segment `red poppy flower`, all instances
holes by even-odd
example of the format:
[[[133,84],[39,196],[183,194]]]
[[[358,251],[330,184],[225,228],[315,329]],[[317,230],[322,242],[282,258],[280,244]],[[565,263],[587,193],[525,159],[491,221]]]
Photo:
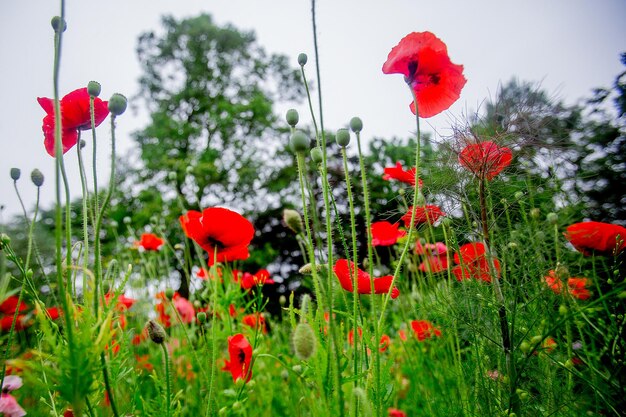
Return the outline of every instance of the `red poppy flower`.
[[[117,297],[116,307],[115,305],[116,310],[122,312],[127,310],[131,308],[137,300],[127,297],[123,293]],[[112,292],[108,292],[105,296],[105,302],[108,306],[112,298],[116,295]]]
[[[150,361],[150,356],[147,354],[143,355],[139,355],[135,354],[136,362],[136,368],[144,370],[150,373],[154,370],[154,367]]]
[[[156,235],[151,233],[143,233],[139,241],[135,243],[135,245],[142,248],[146,251],[158,251],[164,243],[164,240]]]
[[[459,160],[460,164],[480,178],[491,180],[505,168],[510,165],[512,158],[512,153],[510,149],[505,147],[500,147],[492,141],[479,142],[481,143],[469,144],[463,149],[459,155]]]
[[[399,226],[398,223],[392,224],[386,221],[379,221],[371,224],[372,246],[388,246],[393,245],[402,237],[406,235],[406,231],[402,230],[403,231],[399,230]]]
[[[419,341],[423,341],[427,339],[435,336],[439,337],[443,333],[437,328],[435,328],[431,322],[424,320],[415,320],[411,322],[411,326],[414,333],[418,340]]]
[[[381,337],[379,345],[379,351],[381,352],[385,352],[389,347],[391,343],[391,340],[389,336],[385,334],[384,333]]]
[[[31,326],[32,321],[28,319],[27,315],[18,314],[16,321],[14,331],[20,331]],[[0,318],[0,329],[5,332],[9,332],[11,328],[13,320],[13,315],[8,315]]]
[[[439,273],[447,269],[449,264],[447,253],[447,248],[445,244],[441,242],[437,242],[433,244],[429,243],[422,244],[419,240],[416,243],[415,252],[417,255],[421,255],[425,257],[423,262],[419,265],[418,269],[423,272]]]
[[[192,303],[183,297],[177,292],[175,292],[172,301],[173,306],[175,307],[183,323],[189,324],[193,322],[195,318],[195,310]],[[163,301],[155,306],[158,315],[158,319],[166,328],[171,326],[171,316],[166,311],[166,301],[167,299],[164,292],[158,292],[156,298]]]
[[[64,96],[60,101],[62,132],[62,142],[63,154],[76,144],[78,139],[78,130],[91,130],[90,102],[90,97],[87,88],[82,88],[73,91]],[[46,150],[51,156],[55,157],[55,143],[54,136],[55,128],[54,105],[54,100],[49,98],[38,97],[37,101],[47,114],[43,120],[44,143]],[[94,106],[95,126],[100,125],[109,113],[106,101],[96,98],[94,98]]]
[[[205,209],[202,213],[195,211],[190,211],[179,218],[182,228],[186,235],[200,245],[209,254],[209,265],[213,265],[215,261],[220,262],[231,262],[237,260],[246,260],[249,256],[248,247],[255,233],[253,225],[245,218],[239,214],[226,208],[213,207]],[[214,260],[216,253],[218,257]]]
[[[406,183],[410,185],[415,186],[415,178],[416,168],[414,167],[410,169],[405,171],[402,166],[401,162],[396,162],[396,167],[388,167],[384,168],[384,172],[383,179],[389,181],[393,179],[397,180],[401,182]],[[424,185],[422,179],[419,179],[419,186],[420,188]]]
[[[374,290],[374,294],[383,294],[388,293],[393,279],[391,275],[370,279],[370,275],[364,271],[357,269],[357,290],[359,294],[371,294],[372,286],[371,282],[373,282]],[[344,290],[351,292],[353,291],[353,277],[355,268],[354,263],[345,259],[339,259],[336,263],[333,269],[340,282],[341,285]],[[395,286],[391,291],[391,298],[395,299],[399,296],[400,292]]]
[[[46,308],[47,313],[51,320],[55,320],[59,318],[60,316],[60,311],[58,307],[49,307],[51,308]]]
[[[270,278],[269,270],[261,269],[253,275],[247,272],[242,273],[236,270],[233,270],[233,277],[235,281],[240,283],[241,289],[248,290],[256,286],[261,286],[267,284],[272,284],[276,283]]]
[[[404,412],[398,409],[393,408],[389,408],[388,411],[388,416],[391,417],[407,417],[407,414]]]
[[[354,331],[355,330],[351,329],[348,334],[348,342],[350,346],[354,345]],[[358,327],[357,326],[357,331],[360,341],[362,338],[363,332],[362,328]]]
[[[252,347],[243,334],[236,334],[236,335],[228,337],[228,348],[230,359],[230,361],[226,360],[224,368],[222,370],[230,372],[234,382],[243,377],[247,383],[252,378],[252,373],[250,368],[252,357]]]
[[[415,211],[415,217],[413,220],[413,225],[418,226],[425,223],[434,224],[439,218],[446,214],[438,206],[434,205],[426,205],[424,206],[418,206]],[[406,214],[402,216],[402,220],[408,229],[411,219],[413,207],[410,207]]]
[[[454,260],[457,265],[451,270],[458,281],[465,279],[473,279],[482,280],[486,282],[491,282],[492,276],[490,269],[489,263],[486,257],[486,250],[484,244],[479,242],[466,243],[460,247],[458,252],[454,254]],[[501,268],[498,260],[493,258],[493,263],[496,273],[496,277],[499,277]]]
[[[19,302],[19,309],[18,306],[19,296],[11,295],[4,300],[0,305],[0,313],[6,315],[14,315],[15,311],[22,312],[28,309],[28,306],[22,301]]]
[[[615,256],[621,252],[626,248],[626,228],[619,225],[592,221],[573,224],[567,227],[564,234],[566,238],[575,248],[586,256],[589,256],[594,253],[606,256]]]
[[[585,278],[571,277],[567,279],[567,287],[568,291],[573,297],[581,300],[585,300],[591,297],[591,293],[588,289],[591,283],[589,279]],[[563,283],[556,274],[554,270],[550,270],[547,276],[543,277],[547,285],[554,293],[559,295],[563,293],[564,288]]]
[[[414,90],[419,108],[419,116],[425,118],[431,117],[447,109],[460,97],[460,93],[467,81],[463,75],[463,66],[452,63],[448,55],[446,44],[430,32],[413,32],[404,37],[391,51],[382,69],[383,73],[388,74],[398,73],[403,74],[407,83]],[[411,102],[411,112],[416,113],[415,104]]]
[[[260,329],[265,335],[267,332],[266,321],[264,316],[259,313],[255,314],[251,314],[245,315],[242,319],[242,324],[250,327],[254,329]]]

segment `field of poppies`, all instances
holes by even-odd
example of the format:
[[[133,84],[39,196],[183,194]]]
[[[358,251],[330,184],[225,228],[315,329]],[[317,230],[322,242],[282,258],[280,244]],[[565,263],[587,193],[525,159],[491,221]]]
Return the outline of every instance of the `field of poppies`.
[[[304,126],[294,108],[276,122],[286,132],[297,204],[281,208],[281,240],[294,245],[289,251],[297,266],[254,255],[272,253],[258,241],[268,231],[234,202],[196,208],[182,203],[170,213],[177,221],[149,220],[149,226],[136,225],[129,215],[118,222],[115,127],[124,121],[127,99],[118,93],[103,101],[99,84],[95,81],[64,94],[58,90],[60,50],[66,25],[62,16],[51,19],[55,42],[54,98],[37,97],[43,111],[43,148],[56,162],[56,177],[57,201],[49,223],[52,240],[37,241],[38,209],[26,211],[22,232],[26,245],[18,248],[10,232],[0,235],[1,412],[5,416],[494,416],[623,416],[626,394],[624,309],[626,229],[619,222],[593,221],[565,202],[563,184],[556,180],[538,185],[529,169],[518,162],[525,151],[513,136],[479,126],[456,130],[454,145],[438,154],[420,132],[421,121],[445,111],[459,98],[466,81],[463,66],[452,61],[444,41],[429,31],[409,33],[381,59],[382,71],[407,85],[407,118],[415,117],[416,127],[409,160],[384,167],[382,179],[393,198],[381,198],[381,174],[368,170],[361,135],[368,122],[354,116],[345,130],[327,131],[306,80],[318,62],[302,53],[297,60],[302,88],[311,110],[312,126]],[[93,173],[83,168],[90,142],[105,122],[111,125],[111,148],[110,186],[98,191],[95,148]],[[78,154],[82,188],[81,201],[71,203],[65,167],[71,152]],[[39,193],[45,178],[35,169],[30,176]],[[9,172],[16,185],[23,175],[17,167]]]

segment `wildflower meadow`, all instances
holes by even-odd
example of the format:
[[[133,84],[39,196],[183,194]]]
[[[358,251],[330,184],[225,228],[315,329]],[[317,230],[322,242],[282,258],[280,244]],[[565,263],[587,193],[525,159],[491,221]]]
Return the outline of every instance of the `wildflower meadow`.
[[[0,174],[11,176],[16,194],[37,193],[37,204],[0,226],[0,416],[40,416],[385,416],[623,416],[626,411],[625,327],[626,271],[626,221],[623,186],[626,176],[626,71],[582,105],[566,107],[527,83],[506,83],[481,116],[455,118],[449,137],[436,137],[424,131],[424,124],[459,100],[468,81],[467,67],[448,51],[446,40],[420,26],[388,46],[388,56],[380,56],[380,75],[407,87],[398,117],[415,121],[411,138],[386,140],[367,136],[368,121],[351,115],[340,129],[324,126],[323,80],[320,76],[324,44],[318,44],[315,0],[303,26],[312,24],[314,51],[291,58],[265,52],[252,34],[216,24],[208,14],[186,19],[163,18],[163,30],[142,34],[137,49],[142,67],[140,93],[122,92],[103,97],[108,88],[95,80],[62,92],[58,86],[63,67],[64,34],[73,29],[62,0],[58,16],[51,16],[53,97],[31,97],[41,106],[41,148],[55,168],[54,178],[8,166]],[[146,126],[133,134],[139,157],[132,161],[117,154],[116,128],[128,120],[132,103],[150,110]],[[39,207],[42,186],[56,190],[53,208]],[[277,114],[275,103],[303,102],[308,112],[293,109]],[[68,166],[78,167],[79,178],[69,182]],[[96,143],[106,143],[109,153],[101,158]]]

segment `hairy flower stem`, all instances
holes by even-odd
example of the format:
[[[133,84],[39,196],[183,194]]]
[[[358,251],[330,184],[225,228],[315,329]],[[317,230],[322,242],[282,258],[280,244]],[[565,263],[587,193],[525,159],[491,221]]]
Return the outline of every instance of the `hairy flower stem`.
[[[80,131],[79,131],[77,151],[81,184],[82,197],[83,243],[83,267],[85,271],[88,269],[89,259],[89,247],[88,224],[88,197],[87,182],[82,155],[80,139]],[[87,274],[83,272],[83,292],[87,287],[86,283],[87,281]]]
[[[164,363],[165,363],[166,395],[166,417],[170,417],[171,413],[171,390],[170,371],[168,354],[167,349],[165,343],[160,344],[162,350]]]
[[[94,104],[95,98],[90,96],[90,113],[92,136],[93,147],[92,154],[92,163],[93,181],[94,193],[93,212],[93,216],[92,223],[95,224],[95,217],[99,211],[98,187],[97,180],[97,143],[96,138],[95,109]]]
[[[358,388],[359,358],[359,348],[358,325],[357,321],[359,304],[358,281],[358,254],[356,232],[356,226],[354,204],[351,187],[350,176],[345,147],[341,147],[341,151],[346,182],[347,196],[349,204],[351,230],[352,244],[353,272],[352,276],[353,296],[353,310],[352,314],[353,326],[352,330],[353,332],[354,349],[353,354],[353,370],[354,378],[353,385],[354,389]],[[359,406],[359,399],[357,395],[353,395],[354,417],[358,416]]]
[[[506,368],[509,375],[509,410],[513,412],[517,413],[519,406],[515,390],[516,384],[516,374],[515,365],[512,359],[512,345],[510,332],[508,322],[505,301],[500,284],[499,279],[495,274],[495,268],[493,264],[493,259],[491,255],[489,230],[487,214],[486,191],[486,178],[479,178],[479,197],[481,224],[484,243],[487,250],[487,255],[490,267],[493,277],[492,281],[494,293],[498,306],[498,316],[499,316],[503,350],[505,355]]]

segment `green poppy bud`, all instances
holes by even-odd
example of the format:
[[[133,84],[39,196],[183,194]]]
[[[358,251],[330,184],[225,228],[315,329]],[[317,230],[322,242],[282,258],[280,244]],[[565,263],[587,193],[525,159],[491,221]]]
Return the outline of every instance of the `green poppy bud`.
[[[18,168],[11,168],[10,171],[10,175],[13,180],[16,181],[20,178],[21,174],[21,170]]]
[[[345,148],[350,142],[350,134],[348,130],[349,129],[338,129],[336,135],[336,140],[337,144]]]
[[[516,249],[518,246],[519,245],[515,242],[509,242],[507,245],[508,248],[511,249]]]
[[[543,336],[539,335],[538,335],[531,337],[531,343],[534,345],[540,344],[543,339]]]
[[[164,293],[165,293],[166,298],[171,301],[173,299],[175,291],[171,288],[167,288]]]
[[[60,33],[60,32],[64,32],[66,30],[67,26],[66,22],[59,16],[54,16],[51,20],[51,25],[55,32]]]
[[[295,328],[293,336],[293,342],[296,355],[300,360],[307,360],[313,355],[316,349],[316,340],[314,331],[308,323],[304,323],[300,322]]]
[[[313,148],[312,148],[310,153],[312,161],[317,164],[318,164],[322,163],[323,159],[323,153],[320,147],[315,147]]]
[[[350,128],[353,132],[358,133],[362,130],[363,126],[363,124],[362,120],[358,117],[353,117],[350,121]]]
[[[80,149],[81,149],[85,148],[86,144],[86,141],[82,139],[80,140],[78,145]]]
[[[206,320],[207,317],[205,312],[198,312],[196,317],[199,323],[203,323],[207,321]]]
[[[520,345],[519,347],[520,351],[524,353],[528,353],[530,349],[530,345],[527,341],[523,341]]]
[[[290,141],[291,147],[294,152],[299,153],[304,152],[310,148],[310,141],[308,137],[304,133],[300,131],[296,131],[291,135],[291,139]]]
[[[42,186],[44,182],[44,176],[40,170],[36,169],[34,169],[31,173],[31,179],[34,184],[38,187]]]
[[[303,67],[306,63],[307,63],[308,59],[307,55],[304,53],[300,53],[298,56],[297,60],[299,65]]]
[[[532,208],[529,213],[531,218],[537,219],[539,218],[541,213],[539,208]]]
[[[558,310],[560,315],[566,315],[568,312],[568,308],[564,305],[560,305]]]
[[[292,365],[292,369],[295,373],[299,374],[301,373],[303,369],[301,365],[294,365],[293,367]]]
[[[287,123],[291,126],[294,127],[298,124],[299,120],[299,114],[297,110],[295,109],[289,109],[286,114],[286,119]]]
[[[558,215],[555,213],[551,212],[546,217],[548,222],[554,225],[557,224],[558,220]]]
[[[166,337],[166,333],[164,329],[160,324],[153,320],[151,320],[146,324],[146,328],[149,336],[152,341],[157,344],[162,344]]]
[[[288,209],[283,209],[283,220],[286,226],[290,229],[297,234],[302,233],[304,228],[301,216],[296,210]]]
[[[0,249],[5,248],[3,247],[9,245],[11,241],[10,237],[6,234],[5,233],[1,233],[0,236]]]
[[[299,269],[299,273],[305,275],[311,275],[312,273],[312,265],[311,263],[307,263]]]
[[[517,200],[521,200],[524,196],[524,193],[521,191],[519,191],[514,194],[514,198]]]
[[[283,306],[287,303],[287,299],[285,295],[281,295],[279,298],[279,303],[282,307]]]
[[[108,109],[114,116],[118,116],[124,113],[127,107],[127,98],[123,95],[118,93],[114,93],[109,100],[108,105]]]
[[[95,81],[89,81],[87,88],[89,95],[94,98],[99,96],[101,91],[101,84]]]

